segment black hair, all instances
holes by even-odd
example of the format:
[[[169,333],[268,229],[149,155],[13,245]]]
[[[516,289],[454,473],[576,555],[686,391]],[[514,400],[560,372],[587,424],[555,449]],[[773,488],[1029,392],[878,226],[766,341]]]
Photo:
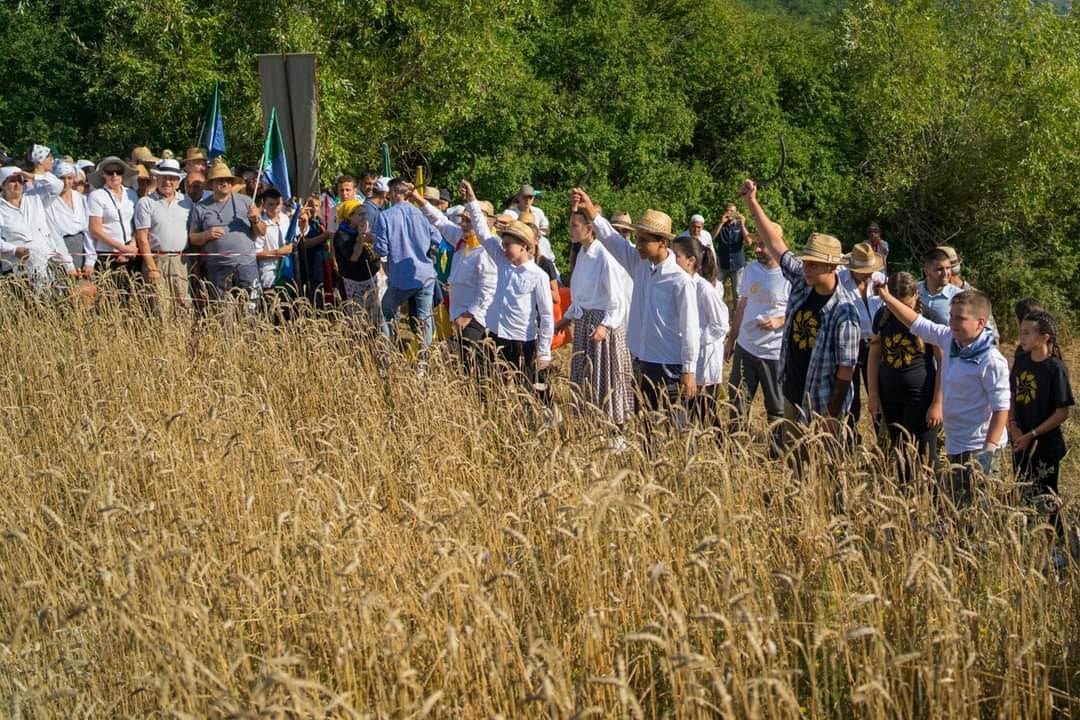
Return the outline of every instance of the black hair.
[[[1017,302],[1015,306],[1015,314],[1018,322],[1022,322],[1030,314],[1039,311],[1044,311],[1045,309],[1043,305],[1033,298],[1029,297],[1025,297]]]
[[[695,272],[701,274],[703,267],[703,257],[705,248],[698,239],[687,236],[681,236],[674,239],[671,243],[671,248],[678,255],[692,259],[694,262],[694,268]]]
[[[363,180],[369,180],[367,179],[378,180],[379,174],[372,170],[366,170],[362,173],[361,178]]]
[[[1058,341],[1056,323],[1051,315],[1047,312],[1043,310],[1036,310],[1026,315],[1023,320],[1025,322],[1031,322],[1035,324],[1038,332],[1049,336],[1049,355],[1063,361],[1061,350]]]
[[[283,197],[279,190],[273,187],[269,187],[264,190],[257,196],[256,201],[260,203],[266,200],[273,200],[282,199]]]
[[[711,283],[715,283],[719,276],[719,266],[713,249],[707,246],[702,246],[702,254],[701,263],[698,268],[698,273]]]
[[[950,261],[949,257],[947,253],[935,247],[927,251],[923,256],[923,264],[934,262],[943,261]]]
[[[389,183],[389,189],[391,192],[398,193],[402,191],[403,187],[411,183],[408,179],[401,177],[394,177]]]

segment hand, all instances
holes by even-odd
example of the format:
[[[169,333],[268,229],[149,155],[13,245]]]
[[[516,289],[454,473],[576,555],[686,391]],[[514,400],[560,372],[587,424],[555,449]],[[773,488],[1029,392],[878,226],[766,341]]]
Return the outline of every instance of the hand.
[[[274,253],[278,256],[287,256],[292,254],[293,250],[293,244],[288,244],[278,248]]]
[[[743,183],[739,191],[744,200],[748,202],[752,201],[757,202],[757,184],[751,179],[746,179]]]
[[[575,205],[585,213],[590,220],[594,218],[597,214],[597,210],[595,205],[588,194],[582,188],[574,188],[571,193],[571,203]]]
[[[414,187],[408,194],[408,199],[412,201],[415,205],[424,205],[425,199],[421,193]]]
[[[758,328],[765,331],[778,329],[784,326],[785,320],[784,316],[770,316],[758,321]]]
[[[253,224],[257,222],[261,219],[261,208],[253,204],[250,208],[248,213],[248,217],[249,221]]]
[[[123,254],[126,256],[134,257],[140,254],[137,246],[135,242],[131,242],[123,246]]]
[[[541,358],[536,361],[536,367],[537,371],[542,371],[547,369],[551,364],[551,358]]]
[[[145,277],[148,282],[152,282],[160,280],[161,276],[160,271],[156,268],[151,268],[146,270]]]
[[[470,324],[473,318],[471,314],[466,312],[454,319],[454,327],[459,334],[463,332]]]
[[[697,393],[697,388],[696,377],[694,373],[683,373],[680,378],[680,387],[685,397],[688,399],[695,397]]]
[[[591,336],[591,340],[595,343],[601,343],[608,337],[609,329],[603,325],[599,325],[594,331]]]
[[[556,324],[554,329],[555,333],[560,333],[565,331],[569,327],[573,320],[564,316]]]
[[[868,410],[872,416],[878,416],[882,414],[882,410],[880,400],[877,395],[870,395],[868,398]]]
[[[216,240],[222,237],[225,233],[225,228],[221,226],[216,226],[209,229],[208,234],[210,240]]]
[[[87,265],[82,269],[81,274],[84,278],[89,279],[93,277],[94,270],[92,265]]]
[[[1029,432],[1016,439],[1013,443],[1013,451],[1019,453],[1025,451],[1031,446],[1035,439],[1035,437]]]
[[[464,179],[460,182],[459,191],[465,202],[472,202],[476,200],[476,196],[470,182]]]
[[[927,427],[932,429],[941,426],[943,419],[943,412],[942,403],[938,401],[933,401],[927,412],[926,417]]]
[[[17,258],[22,258],[27,257],[30,253],[30,248],[24,245],[20,245],[15,248],[14,253]]]
[[[891,299],[891,295],[888,289],[887,283],[885,282],[873,281],[873,288],[878,297],[880,297],[883,301]]]

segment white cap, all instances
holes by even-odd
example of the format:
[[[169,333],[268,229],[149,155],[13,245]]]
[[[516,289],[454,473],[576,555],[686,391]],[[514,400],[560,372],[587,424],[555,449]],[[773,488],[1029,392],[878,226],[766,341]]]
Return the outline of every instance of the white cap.
[[[173,177],[178,179],[182,179],[184,175],[181,171],[179,162],[172,158],[160,160],[156,165],[155,168],[150,171],[152,175],[157,176]]]
[[[58,178],[62,178],[68,175],[78,178],[78,171],[74,165],[65,161],[60,161],[54,166],[53,174]]]
[[[704,219],[702,215],[698,214],[695,214],[690,217],[689,224],[699,224],[704,225]]]
[[[13,175],[18,174],[22,175],[25,180],[28,176],[19,166],[5,166],[0,169],[0,186],[6,183]]]
[[[84,159],[78,159],[75,164],[78,169],[85,172],[88,168],[93,169],[97,166],[94,162]]]
[[[380,177],[375,181],[374,186],[374,191],[382,193],[389,193],[389,185],[392,179],[388,177]]]

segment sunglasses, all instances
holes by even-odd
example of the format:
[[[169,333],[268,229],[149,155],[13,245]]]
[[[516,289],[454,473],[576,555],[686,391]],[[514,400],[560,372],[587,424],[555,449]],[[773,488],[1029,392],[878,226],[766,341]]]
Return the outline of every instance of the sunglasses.
[[[107,176],[121,176],[125,173],[122,169],[107,169],[102,173]]]

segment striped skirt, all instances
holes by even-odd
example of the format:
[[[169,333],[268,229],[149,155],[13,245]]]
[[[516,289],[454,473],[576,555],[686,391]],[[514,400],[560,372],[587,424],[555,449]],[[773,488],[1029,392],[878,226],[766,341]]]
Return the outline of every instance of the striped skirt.
[[[602,310],[585,310],[581,318],[574,321],[573,350],[570,373],[570,379],[575,388],[575,396],[580,405],[590,405],[602,411],[616,424],[623,424],[634,409],[633,371],[631,358],[626,344],[624,328],[609,329],[606,339],[601,343],[592,342],[591,337],[606,313]],[[579,405],[578,411],[585,409]]]

